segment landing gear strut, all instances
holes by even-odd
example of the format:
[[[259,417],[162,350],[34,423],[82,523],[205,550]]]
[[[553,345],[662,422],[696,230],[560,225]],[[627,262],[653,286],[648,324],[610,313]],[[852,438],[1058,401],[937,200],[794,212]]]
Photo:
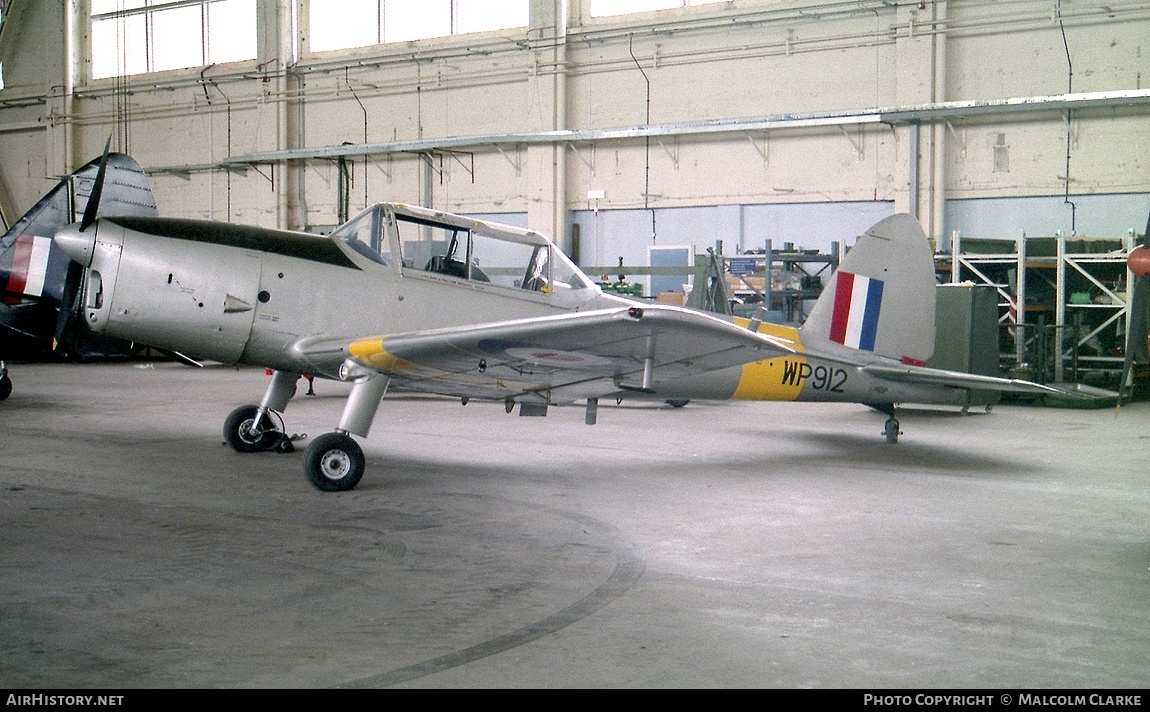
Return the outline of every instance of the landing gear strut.
[[[354,383],[336,431],[317,437],[309,446],[305,454],[304,468],[307,479],[318,489],[326,492],[351,490],[358,484],[365,471],[365,456],[361,448],[350,434],[366,437],[379,404],[390,382],[386,376],[375,375],[362,378]]]
[[[380,375],[360,376],[355,382],[336,430],[314,439],[304,455],[304,470],[307,478],[318,490],[330,492],[351,490],[360,482],[365,470],[365,457],[362,449],[350,435],[367,436],[376,410],[388,386],[388,378]],[[240,406],[227,417],[223,429],[225,441],[235,450],[242,453],[276,450],[280,452],[293,452],[292,441],[305,436],[286,436],[281,416],[294,392],[299,374],[276,371],[260,405]]]

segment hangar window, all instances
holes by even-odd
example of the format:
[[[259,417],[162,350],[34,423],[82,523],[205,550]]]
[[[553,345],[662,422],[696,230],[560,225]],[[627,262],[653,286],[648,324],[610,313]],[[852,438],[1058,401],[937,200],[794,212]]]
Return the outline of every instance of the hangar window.
[[[619,15],[675,8],[712,4],[723,0],[591,0],[590,10],[592,17]]]
[[[92,77],[97,79],[252,59],[256,57],[256,0],[91,0]]]
[[[311,0],[309,43],[310,51],[324,51],[493,30],[521,27],[528,25],[528,0],[322,0]]]

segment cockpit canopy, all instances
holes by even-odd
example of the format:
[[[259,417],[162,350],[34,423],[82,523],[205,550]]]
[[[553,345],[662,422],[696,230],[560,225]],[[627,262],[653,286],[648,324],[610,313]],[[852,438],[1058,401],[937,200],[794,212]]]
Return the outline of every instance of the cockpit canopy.
[[[397,266],[405,272],[445,275],[473,282],[481,282],[509,288],[546,293],[561,290],[595,289],[593,282],[572,263],[549,239],[533,231],[402,204],[381,203],[368,208],[332,233],[360,255],[385,266]]]

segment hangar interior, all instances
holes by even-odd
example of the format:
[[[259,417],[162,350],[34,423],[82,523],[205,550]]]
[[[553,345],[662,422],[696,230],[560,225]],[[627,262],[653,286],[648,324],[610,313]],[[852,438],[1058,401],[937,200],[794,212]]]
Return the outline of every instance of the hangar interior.
[[[828,254],[894,211],[915,214],[940,253],[940,282],[949,278],[956,238],[1004,240],[990,252],[1018,254],[1018,240],[1066,236],[1106,239],[1115,252],[1127,251],[1150,213],[1150,134],[1146,129],[1148,59],[1143,48],[1150,12],[1143,3],[1049,0],[918,2],[769,0],[653,2],[444,0],[437,3],[365,0],[335,6],[303,0],[204,0],[200,2],[78,0],[62,3],[6,2],[0,40],[0,209],[9,225],[57,179],[98,155],[106,139],[145,167],[162,214],[325,233],[374,202],[391,200],[496,220],[549,234],[592,275],[623,263],[636,271],[625,280],[644,296],[684,290],[691,276],[656,279],[641,273],[663,248],[684,248],[688,264],[718,246],[726,256],[789,248]],[[1091,302],[1118,301],[1094,284],[1017,288],[1045,275],[1028,276],[1024,274],[959,270],[953,277],[997,285],[1004,324],[1030,305],[1051,327],[1076,328],[1096,356],[1110,356],[1125,332],[1123,315],[1089,313],[1085,328],[1067,322],[1065,299],[1085,293]],[[791,303],[775,304],[759,285],[731,277],[730,289],[796,319]],[[1126,282],[1119,266],[1098,275],[1103,287],[1121,292]],[[1045,370],[1064,376],[1064,366],[1051,362]]]
[[[934,248],[939,280],[990,285],[991,373],[1114,386],[1129,328],[1127,255],[1150,216],[1150,4],[1134,0],[100,0],[0,1],[0,212],[6,229],[56,182],[112,147],[144,167],[161,215],[326,234],[377,201],[413,204],[543,232],[608,288],[684,304],[716,255],[724,311],[763,302],[783,320],[802,321],[805,295],[867,227],[897,212],[916,216]],[[226,462],[220,472],[243,491],[198,502],[193,479],[152,478],[155,463],[135,452],[144,442],[166,442],[199,472],[216,467],[187,440],[219,432],[194,376],[166,363],[148,371],[99,365],[90,372],[116,381],[108,392],[141,405],[111,409],[119,435],[104,443],[95,414],[71,417],[62,410],[100,397],[80,371],[55,379],[46,365],[30,371],[71,391],[36,385],[6,406],[14,420],[3,458],[33,463],[7,477],[8,600],[22,601],[0,617],[1,644],[13,655],[4,683],[151,686],[885,686],[1146,686],[1148,639],[1144,403],[1113,428],[1100,412],[1005,414],[1012,436],[981,415],[968,435],[947,415],[919,414],[937,444],[899,452],[893,465],[825,405],[784,417],[739,404],[733,436],[722,405],[705,409],[706,443],[687,455],[669,438],[621,442],[562,431],[563,444],[530,429],[531,451],[564,464],[544,472],[515,455],[515,436],[485,432],[453,431],[412,397],[413,421],[399,426],[400,488],[357,492],[349,510],[316,509],[303,493],[278,494],[269,514],[259,507],[282,461]],[[253,587],[225,612],[259,627],[259,649],[223,621],[182,614],[238,577],[230,565],[251,571]],[[308,606],[355,607],[359,580],[391,602],[375,616],[356,610],[344,629],[308,619]],[[35,512],[49,512],[56,552],[39,568]],[[615,417],[637,433],[671,410],[621,407]],[[116,542],[145,538],[158,525],[163,536],[122,568]],[[179,386],[195,425],[187,432],[160,392]],[[804,278],[772,303],[771,264]],[[1000,347],[997,339],[1027,327],[1047,336]],[[588,451],[606,462],[589,483],[578,483]],[[750,425],[766,420],[785,443],[766,443]],[[831,424],[814,436],[791,432],[809,418]],[[1101,457],[1067,434],[1116,445]],[[98,644],[69,638],[75,625],[91,626]],[[246,387],[230,370],[214,396]],[[307,626],[295,628],[268,613],[279,606]],[[409,562],[415,551],[445,566],[434,571]],[[835,525],[811,539],[808,514]],[[656,265],[683,266],[682,278],[661,279]],[[70,428],[84,444],[61,456]],[[138,609],[156,644],[129,621]],[[461,448],[420,457],[454,437]],[[417,541],[406,533],[434,530],[445,538]],[[112,520],[143,515],[127,534]],[[89,536],[99,551],[67,551]],[[338,543],[357,549],[344,570]],[[60,575],[76,581],[64,592],[51,587]],[[298,661],[312,656],[322,663],[302,673]],[[679,463],[664,475],[661,453]],[[607,496],[621,479],[625,498]],[[289,554],[267,544],[284,537]]]

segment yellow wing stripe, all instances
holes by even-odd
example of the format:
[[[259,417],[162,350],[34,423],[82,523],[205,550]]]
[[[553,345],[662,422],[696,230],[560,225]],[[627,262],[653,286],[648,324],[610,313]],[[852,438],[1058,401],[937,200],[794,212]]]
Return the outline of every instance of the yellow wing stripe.
[[[366,365],[388,373],[395,373],[415,369],[417,365],[389,354],[384,347],[385,339],[377,337],[354,341],[349,345],[348,350],[353,357]]]

